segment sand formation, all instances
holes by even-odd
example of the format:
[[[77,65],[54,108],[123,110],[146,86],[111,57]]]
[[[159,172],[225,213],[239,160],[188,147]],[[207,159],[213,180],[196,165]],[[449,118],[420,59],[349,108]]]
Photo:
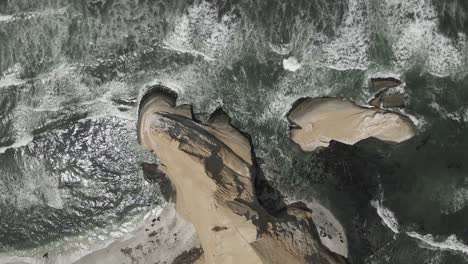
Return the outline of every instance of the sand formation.
[[[305,151],[312,151],[319,147],[326,147],[333,140],[352,145],[364,139],[373,137],[389,143],[400,143],[413,137],[416,133],[416,129],[411,120],[407,117],[398,113],[384,110],[378,107],[370,108],[361,107],[351,101],[338,98],[304,98],[297,101],[288,115],[288,119],[290,123],[290,137],[296,143]]]
[[[176,208],[179,214],[195,226],[205,254],[198,263],[241,263],[245,264],[256,263],[345,263],[344,258],[330,251],[321,243],[311,218],[313,212],[301,203],[292,204],[277,213],[270,213],[258,202],[253,182],[258,170],[249,137],[230,124],[230,117],[221,110],[215,111],[205,125],[194,119],[190,106],[184,105],[176,106],[177,95],[158,87],[145,95],[140,106],[138,126],[138,137],[140,144],[155,153],[160,160],[160,169],[170,180],[176,192]]]

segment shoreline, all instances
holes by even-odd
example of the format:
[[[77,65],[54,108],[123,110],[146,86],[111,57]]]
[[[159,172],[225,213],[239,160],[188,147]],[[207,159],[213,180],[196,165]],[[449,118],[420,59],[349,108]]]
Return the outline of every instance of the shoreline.
[[[126,263],[133,263],[138,260],[138,263],[151,263],[156,259],[163,262],[172,263],[172,261],[185,252],[200,247],[194,228],[177,214],[173,203],[167,203],[163,208],[159,215],[148,219],[145,224],[133,232],[130,238],[113,242],[104,248],[93,252],[72,263],[76,264],[97,263],[103,264]]]

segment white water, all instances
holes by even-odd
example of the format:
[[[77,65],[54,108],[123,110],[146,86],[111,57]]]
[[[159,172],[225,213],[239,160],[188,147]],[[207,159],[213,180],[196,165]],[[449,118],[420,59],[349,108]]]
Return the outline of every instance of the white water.
[[[444,241],[435,241],[434,237],[430,234],[424,235],[419,234],[415,232],[407,232],[406,234],[411,237],[415,238],[421,241],[423,246],[424,246],[429,249],[442,250],[452,250],[464,253],[464,254],[468,254],[468,246],[464,244],[457,239],[456,235],[451,235]]]
[[[404,69],[417,62],[418,57],[424,60],[429,72],[438,76],[445,76],[455,71],[463,65],[463,60],[466,56],[466,50],[462,47],[466,47],[466,38],[462,37],[457,41],[452,40],[442,34],[438,28],[439,20],[435,8],[429,1],[421,0],[393,1],[385,1],[383,12],[383,16],[386,21],[388,30],[391,35],[393,44],[392,48],[397,59],[396,64]]]
[[[11,20],[12,20],[13,16],[11,15],[1,15],[0,13],[0,24],[1,22],[5,22]]]
[[[240,29],[234,18],[226,14],[219,21],[217,15],[217,9],[207,2],[202,1],[189,7],[186,13],[177,19],[175,28],[165,39],[163,42],[167,48],[184,53],[189,53],[201,56],[208,62],[224,58],[234,51],[232,46],[235,42],[235,35],[240,33]]]
[[[71,264],[89,253],[105,248],[113,242],[117,240],[123,240],[131,238],[136,230],[145,225],[148,220],[159,216],[162,211],[162,207],[158,207],[142,215],[135,216],[133,219],[120,225],[109,226],[105,228],[95,228],[72,237],[66,237],[60,240],[29,250],[16,250],[5,253],[0,253],[0,264],[22,263],[33,264],[53,263],[56,264]],[[46,252],[49,253],[49,258],[45,259],[42,257]]]
[[[295,57],[292,56],[288,58],[283,60],[283,65],[284,69],[285,69],[289,71],[294,72],[298,70],[302,67],[301,63],[298,61],[296,57]]]
[[[464,244],[457,239],[456,235],[450,235],[446,240],[442,241],[436,241],[433,236],[434,235],[429,234],[423,235],[413,231],[403,233],[419,241],[421,246],[428,249],[435,250],[451,250],[463,253],[468,255],[468,245]],[[394,213],[389,209],[382,205],[382,201],[371,201],[372,206],[376,208],[378,214],[382,220],[384,224],[396,234],[400,234],[399,229],[398,221]]]
[[[459,43],[454,43],[436,32],[437,19],[427,12],[434,8],[423,1],[405,1],[402,10],[395,8],[396,3],[401,5],[402,1],[387,1],[387,12],[398,11],[395,17],[395,21],[391,20],[389,24],[396,23],[399,29],[392,33],[393,47],[398,59],[396,64],[403,69],[412,63],[411,57],[424,51],[431,71],[435,75],[448,75],[452,69],[460,66],[462,55],[463,37]],[[168,36],[164,42],[168,48],[179,52],[195,54],[202,57],[209,62],[221,59],[228,53],[232,51],[231,42],[235,34],[236,26],[232,29],[226,26],[230,17],[217,21],[213,7],[205,2],[188,10],[188,14],[182,16],[173,34]],[[352,1],[348,12],[345,17],[345,22],[337,37],[324,48],[322,64],[328,67],[341,70],[352,69],[366,69],[368,65],[367,51],[368,47],[366,9],[364,1]],[[161,73],[154,83],[161,83],[169,87],[174,88],[180,93],[185,90],[200,83],[201,77],[188,67],[176,73]],[[274,92],[266,95],[270,99],[270,109],[262,114],[264,120],[274,117],[282,118],[289,109],[291,105],[300,95],[287,94],[282,88],[278,93]],[[70,84],[70,90],[83,89],[76,93],[92,97],[95,92],[80,83],[79,77],[71,74],[74,70],[67,71],[67,67],[57,69],[56,74],[50,80],[56,79],[63,80]],[[385,224],[394,232],[398,234],[398,224],[394,214],[379,202],[376,207]],[[95,118],[99,116],[116,116],[130,120],[136,119],[132,112],[122,113],[113,107],[109,108],[104,107],[97,107],[95,112],[104,111],[91,117]],[[31,109],[35,111],[53,111],[60,108],[53,106],[63,101],[68,95],[63,98],[52,98],[48,100],[43,100],[40,107]],[[312,88],[302,95],[314,96],[325,95],[332,91],[331,87],[317,87],[312,84],[307,84]],[[419,12],[424,15],[418,21],[414,22],[407,21],[403,18],[407,14],[404,9],[410,10],[414,7],[418,7]],[[22,84],[23,80],[17,79],[15,75],[9,75],[0,80],[0,87]],[[201,47],[195,44],[193,28],[203,27],[207,30],[201,35]],[[276,52],[286,56],[291,50],[290,45],[283,47],[272,47]],[[279,86],[280,88],[291,87],[298,84],[285,77]],[[28,143],[25,136],[25,140],[21,140],[15,143],[18,147]],[[432,241],[429,237],[417,234],[420,240]],[[293,69],[298,65],[291,64],[283,66],[287,70]],[[103,105],[107,105],[109,97],[101,97]],[[5,22],[11,20],[12,16],[3,16]],[[213,104],[222,104],[222,97]],[[440,242],[430,242],[443,248]],[[63,72],[70,73],[67,78],[63,77]],[[305,77],[298,70],[299,78]],[[421,26],[430,28],[421,31]],[[412,117],[413,121],[420,119]],[[312,65],[299,65],[303,67]],[[459,119],[458,115],[452,117]]]
[[[348,9],[345,15],[343,23],[339,29],[336,38],[329,43],[325,44],[323,48],[324,54],[324,58],[323,62],[325,66],[338,70],[357,69],[366,70],[369,64],[368,58],[369,36],[367,12],[367,1],[359,0],[350,0],[348,3]]]
[[[5,151],[9,149],[13,149],[21,147],[26,146],[31,142],[33,141],[33,137],[29,135],[24,138],[21,139],[17,141],[11,145],[10,146],[0,147],[0,154],[5,153]]]
[[[19,73],[21,69],[20,65],[18,64],[16,64],[5,71],[4,75],[1,79],[0,77],[0,88],[9,87],[7,86],[19,85],[25,82],[25,80],[22,80],[18,78]]]

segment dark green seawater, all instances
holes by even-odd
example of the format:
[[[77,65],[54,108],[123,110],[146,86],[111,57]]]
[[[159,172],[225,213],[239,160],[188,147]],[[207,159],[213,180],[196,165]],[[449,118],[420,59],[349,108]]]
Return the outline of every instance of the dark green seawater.
[[[410,263],[468,263],[468,3],[464,0],[240,0],[183,1],[177,0],[0,0],[0,263],[8,263],[15,256],[32,258],[22,260],[38,264],[45,251],[55,255],[65,254],[66,249],[87,251],[91,242],[113,240],[126,231],[122,226],[136,224],[155,208],[165,203],[159,185],[145,182],[140,164],[155,160],[137,145],[135,126],[139,99],[150,86],[161,83],[179,93],[180,103],[192,103],[197,117],[202,120],[220,106],[232,116],[235,125],[251,135],[260,166],[265,177],[290,200],[318,201],[330,210],[343,225],[349,245],[349,263],[397,264]],[[418,136],[402,144],[390,145],[371,139],[349,146],[337,143],[313,153],[304,153],[288,139],[288,124],[285,116],[294,101],[305,96],[340,96],[364,104],[371,98],[366,84],[370,77],[400,77],[407,102],[405,113],[411,116],[418,128]],[[300,68],[294,72],[284,60],[290,57],[297,58]]]

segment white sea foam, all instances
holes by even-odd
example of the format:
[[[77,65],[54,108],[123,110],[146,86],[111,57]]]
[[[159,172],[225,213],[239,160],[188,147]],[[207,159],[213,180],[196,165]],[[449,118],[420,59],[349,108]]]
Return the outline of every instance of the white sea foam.
[[[446,240],[442,241],[436,241],[432,234],[423,235],[413,231],[408,231],[410,232],[405,232],[405,234],[420,241],[421,243],[420,245],[426,248],[434,250],[451,250],[468,254],[468,246],[464,244],[457,239],[456,235],[450,235]],[[371,202],[372,206],[377,209],[377,212],[384,224],[396,234],[400,234],[399,229],[398,221],[394,213],[389,209],[382,205],[381,201],[375,200]]]
[[[464,254],[468,254],[468,246],[464,244],[457,239],[456,235],[452,235],[448,237],[445,241],[435,241],[434,237],[430,234],[426,235],[422,235],[415,232],[407,232],[406,234],[409,236],[417,239],[423,243],[423,246],[427,247],[428,249],[445,250],[452,250],[464,253]]]
[[[0,80],[0,88],[16,85],[20,85],[24,83],[25,81],[18,78],[20,77],[18,77],[21,70],[21,66],[18,64],[16,64],[11,67],[5,71],[4,75]]]
[[[186,84],[183,80],[185,79],[179,80],[174,75],[172,79],[171,76],[162,76],[159,78],[157,78],[143,85],[140,90],[140,101],[142,96],[146,93],[149,87],[160,85],[164,87],[166,87],[172,90],[178,94],[180,94],[184,92],[186,88]]]
[[[33,141],[33,136],[30,136],[30,135],[18,140],[12,144],[8,146],[2,147],[0,147],[0,154],[2,153],[6,153],[4,152],[9,149],[13,149],[25,146],[29,144],[29,143]]]
[[[269,48],[274,52],[280,55],[286,55],[290,53],[292,51],[293,47],[290,43],[284,44],[276,44],[268,43]]]
[[[406,1],[386,1],[383,5],[381,10],[388,26],[388,32],[391,38],[393,51],[396,57],[396,64],[400,67],[405,68],[413,64],[419,58],[425,62],[429,72],[438,76],[445,76],[458,69],[463,63],[463,59],[466,55],[466,51],[462,48],[466,46],[466,38],[462,36],[457,40],[451,40],[440,32],[438,28],[439,22],[438,15],[434,7],[430,1],[420,0],[410,0]]]
[[[408,112],[404,109],[399,109],[398,112],[408,117],[413,123],[416,127],[419,132],[424,131],[426,128],[426,126],[428,123],[424,117],[424,116],[413,113],[410,113]]]
[[[398,221],[396,218],[394,213],[387,208],[385,208],[380,200],[373,200],[372,202],[371,200],[371,205],[375,208],[376,208],[378,214],[382,220],[384,224],[396,234],[400,233],[399,232],[399,228]]]
[[[235,19],[227,14],[224,15],[219,22],[218,17],[218,13],[217,9],[207,2],[203,1],[189,7],[186,13],[178,18],[173,32],[168,35],[163,42],[166,48],[174,50],[178,52],[189,53],[201,56],[208,61],[213,61],[221,58],[229,52],[233,52],[234,49],[230,48],[234,41],[235,34],[241,32]]]
[[[452,112],[448,112],[445,108],[441,106],[440,106],[435,100],[430,103],[431,108],[435,110],[443,117],[454,121],[468,123],[468,107],[462,107]]]
[[[202,57],[207,61],[215,61],[216,59],[202,52],[189,48],[183,46],[179,43],[172,41],[168,42],[164,42],[165,46],[164,47],[171,50],[182,53],[189,53],[195,55],[201,56]]]
[[[467,60],[468,55],[467,48],[467,37],[461,32],[456,40],[449,38],[439,31],[439,19],[435,8],[430,1],[422,0],[412,0],[404,1],[398,0],[380,1],[378,5],[379,14],[374,14],[369,7],[369,1],[353,0],[348,3],[348,9],[344,15],[342,23],[338,29],[335,37],[330,40],[318,32],[312,37],[313,41],[304,55],[304,60],[307,64],[314,65],[320,64],[326,67],[339,70],[356,69],[366,70],[369,65],[368,53],[370,45],[370,23],[380,23],[380,28],[387,37],[395,57],[394,66],[399,70],[403,70],[419,62],[424,62],[428,72],[436,76],[447,76],[462,69]],[[373,18],[369,15],[378,16]]]
[[[348,9],[344,16],[343,22],[337,33],[337,37],[329,43],[325,43],[323,47],[324,55],[324,60],[321,62],[326,66],[335,69],[341,70],[354,69],[360,69],[365,70],[368,66],[368,53],[369,41],[367,13],[368,6],[368,1],[358,0],[350,0],[348,3]]]
[[[11,15],[1,15],[0,13],[0,23],[3,22],[5,22],[13,19],[13,16]]]
[[[60,8],[62,9],[46,9],[39,11],[26,12],[22,13],[17,13],[13,15],[1,15],[0,13],[0,23],[9,23],[18,20],[28,20],[40,17],[48,16],[53,15],[60,15],[64,14],[66,10],[65,8]]]
[[[125,223],[115,226],[111,226],[104,228],[96,228],[82,233],[76,236],[68,237],[28,250],[13,250],[4,253],[0,253],[0,264],[20,263],[33,264],[43,264],[47,263],[62,264],[66,264],[73,263],[84,256],[107,247],[113,242],[119,240],[125,240],[133,237],[135,231],[143,226],[151,218],[159,216],[162,211],[162,207],[158,207],[141,215],[137,215]],[[44,251],[49,254],[49,258],[43,258]]]
[[[298,61],[296,57],[292,56],[288,58],[283,60],[283,65],[284,69],[294,72],[298,70],[302,67],[301,63]]]

